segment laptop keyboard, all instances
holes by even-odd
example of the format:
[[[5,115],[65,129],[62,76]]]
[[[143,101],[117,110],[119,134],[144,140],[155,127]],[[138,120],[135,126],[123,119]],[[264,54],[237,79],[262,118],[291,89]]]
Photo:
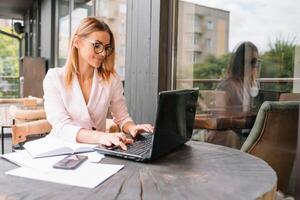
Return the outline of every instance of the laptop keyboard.
[[[125,152],[129,154],[140,155],[142,155],[146,153],[152,146],[152,142],[153,134],[146,134],[137,136],[138,137],[137,140],[135,140],[133,144],[127,145],[127,150],[125,151],[119,148],[115,149],[114,150],[114,151],[121,152]]]

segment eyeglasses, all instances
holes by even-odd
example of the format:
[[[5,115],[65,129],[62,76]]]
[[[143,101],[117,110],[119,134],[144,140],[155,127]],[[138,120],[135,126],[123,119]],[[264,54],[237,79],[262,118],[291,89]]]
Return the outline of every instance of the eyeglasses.
[[[86,40],[92,44],[94,48],[94,52],[97,54],[102,53],[105,49],[106,55],[107,56],[111,55],[111,54],[113,51],[113,47],[109,45],[105,46],[99,41],[98,40],[94,41],[88,39],[84,39]]]
[[[251,61],[251,65],[254,69],[254,67],[259,67],[261,63],[261,60],[257,58],[252,58]]]

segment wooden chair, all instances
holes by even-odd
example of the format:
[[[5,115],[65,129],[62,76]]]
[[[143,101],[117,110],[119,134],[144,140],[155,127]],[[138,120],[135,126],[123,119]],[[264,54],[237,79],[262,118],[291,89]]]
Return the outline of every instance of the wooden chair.
[[[198,105],[200,109],[200,111],[204,112],[217,111],[225,111],[227,106],[226,103],[227,103],[228,95],[226,91],[212,90],[200,90],[199,93],[198,101]]]
[[[280,96],[279,101],[300,101],[300,93],[282,93]]]
[[[42,137],[50,132],[52,127],[49,122],[45,119],[40,119],[42,120],[31,121],[13,125],[12,128],[12,142],[14,149],[21,148],[22,148],[23,143],[26,141],[28,141],[28,137],[30,137],[32,139],[30,140]]]
[[[287,194],[289,181],[291,177],[293,167],[296,153],[297,143],[298,121],[299,106],[300,102],[294,101],[271,102],[267,101],[261,105],[254,125],[250,133],[242,147],[241,150],[265,160],[276,172],[278,177],[278,189]]]

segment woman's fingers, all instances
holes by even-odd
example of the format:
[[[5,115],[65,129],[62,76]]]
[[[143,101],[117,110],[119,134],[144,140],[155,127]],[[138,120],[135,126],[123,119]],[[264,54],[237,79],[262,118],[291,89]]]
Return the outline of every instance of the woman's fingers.
[[[104,140],[101,142],[103,144],[101,145],[110,146],[113,144],[108,140]]]
[[[124,142],[126,138],[123,134],[115,134],[111,141],[114,145],[119,146],[122,148],[120,149],[127,150],[127,148]]]
[[[126,138],[125,141],[122,141],[126,144],[132,144],[133,142],[133,140],[128,138]]]
[[[143,124],[142,123],[141,128],[147,132],[152,133],[154,129],[150,124]]]
[[[124,133],[120,132],[121,133],[116,133],[117,136],[123,141],[127,140],[126,139],[126,137]]]

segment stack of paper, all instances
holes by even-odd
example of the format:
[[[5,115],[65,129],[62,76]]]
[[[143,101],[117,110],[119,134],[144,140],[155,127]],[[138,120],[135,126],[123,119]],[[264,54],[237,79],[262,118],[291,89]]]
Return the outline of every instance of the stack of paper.
[[[76,186],[82,187],[93,188],[123,168],[123,165],[119,165],[101,164],[99,162],[104,156],[95,152],[85,153],[82,155],[86,155],[90,158],[86,161],[76,169],[72,170],[54,169],[52,165],[65,157],[66,156],[58,156],[41,158],[35,159],[30,156],[26,150],[16,152],[2,155],[2,157],[10,161],[15,163],[22,167],[6,172],[6,174],[23,177],[40,180],[58,183]]]

